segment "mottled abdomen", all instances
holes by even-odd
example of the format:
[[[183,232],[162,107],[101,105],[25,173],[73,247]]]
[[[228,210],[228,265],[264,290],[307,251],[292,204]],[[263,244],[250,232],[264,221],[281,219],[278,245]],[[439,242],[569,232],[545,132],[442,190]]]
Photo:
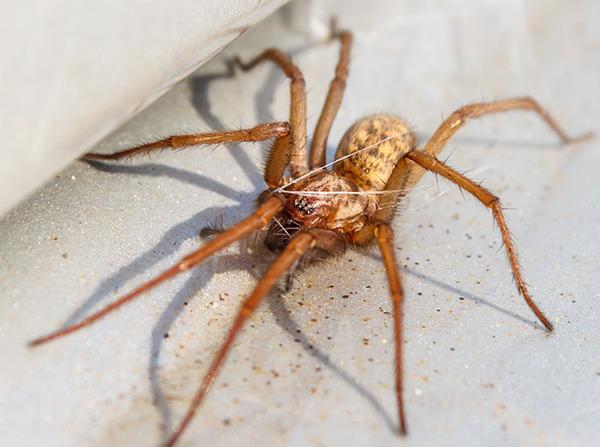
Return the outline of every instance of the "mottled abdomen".
[[[374,148],[362,152],[336,163],[334,168],[335,172],[351,180],[364,190],[375,190],[380,191],[384,189],[398,160],[415,147],[416,142],[414,136],[410,131],[408,127],[401,119],[388,115],[375,115],[361,119],[346,132],[339,145],[335,155],[337,159],[370,146]]]

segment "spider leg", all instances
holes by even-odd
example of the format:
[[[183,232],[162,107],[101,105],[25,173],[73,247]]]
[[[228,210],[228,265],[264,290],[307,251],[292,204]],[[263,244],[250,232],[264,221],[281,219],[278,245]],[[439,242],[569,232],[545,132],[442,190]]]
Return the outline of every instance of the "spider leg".
[[[394,217],[396,210],[396,206],[401,198],[409,191],[408,183],[415,170],[420,168],[402,156],[397,162],[385,187],[385,191],[390,191],[390,194],[384,195],[380,198],[379,207],[375,215],[375,219],[382,222],[390,222]],[[419,176],[417,180],[421,177]]]
[[[240,142],[257,142],[275,138],[274,142],[269,155],[264,175],[265,180],[269,187],[274,188],[278,186],[283,176],[288,160],[290,125],[286,122],[274,122],[259,125],[246,129],[186,135],[175,135],[168,138],[134,147],[111,154],[91,153],[84,154],[83,158],[90,160],[118,160],[138,155],[147,154],[159,150],[169,149],[176,150],[191,146],[221,144]]]
[[[517,110],[523,110],[535,112],[554,132],[560,139],[563,144],[568,144],[578,142],[592,137],[592,133],[588,133],[575,137],[571,137],[565,133],[548,111],[543,108],[536,100],[530,97],[519,97],[489,102],[475,103],[464,106],[453,112],[438,128],[424,147],[423,152],[436,156],[443,148],[454,134],[471,118],[479,118],[486,115]],[[412,172],[407,185],[409,188],[415,185],[426,170],[415,167]]]
[[[88,326],[149,290],[157,286],[172,277],[196,266],[215,253],[254,231],[264,227],[283,207],[282,200],[274,195],[261,205],[256,212],[186,256],[170,268],[140,286],[131,292],[121,297],[117,300],[79,322],[38,338],[30,342],[29,346],[36,346],[66,335]]]
[[[393,232],[391,228],[388,224],[379,224],[375,229],[375,235],[378,241],[384,264],[387,274],[389,286],[393,307],[395,338],[396,374],[396,389],[399,423],[399,434],[407,435],[407,430],[405,418],[403,398],[403,361],[402,357],[403,337],[403,313],[402,309],[404,298],[404,294],[399,275],[393,247]]]
[[[441,175],[456,184],[461,188],[467,191],[477,198],[481,203],[491,210],[495,220],[500,230],[515,281],[519,292],[538,319],[546,328],[550,333],[553,329],[553,326],[531,298],[523,279],[516,249],[505,220],[499,198],[486,189],[446,165],[437,159],[433,155],[420,151],[413,150],[405,156],[427,170]]]
[[[290,80],[290,93],[291,97],[290,106],[289,163],[290,173],[295,179],[308,171],[306,146],[307,130],[307,116],[306,93],[305,81],[301,70],[293,63],[289,57],[277,49],[272,48],[266,50],[250,61],[246,63],[242,62],[239,58],[234,58],[234,63],[239,66],[242,70],[247,71],[264,61],[270,60],[282,69],[284,73]]]
[[[350,50],[352,43],[352,34],[346,30],[338,31],[335,26],[335,21],[332,20],[331,38],[338,38],[341,44],[338,63],[335,69],[335,76],[330,85],[327,97],[316,126],[312,141],[310,152],[310,168],[313,169],[323,166],[326,162],[326,153],[327,141],[333,122],[341,104],[346,86],[346,81],[348,77],[350,54]]]
[[[217,376],[240,330],[246,321],[253,313],[281,276],[310,248],[315,245],[315,237],[309,233],[300,232],[293,238],[279,257],[270,267],[257,284],[254,290],[245,300],[228,332],[226,337],[210,366],[183,419],[176,430],[164,446],[170,447],[175,444],[189,424]]]

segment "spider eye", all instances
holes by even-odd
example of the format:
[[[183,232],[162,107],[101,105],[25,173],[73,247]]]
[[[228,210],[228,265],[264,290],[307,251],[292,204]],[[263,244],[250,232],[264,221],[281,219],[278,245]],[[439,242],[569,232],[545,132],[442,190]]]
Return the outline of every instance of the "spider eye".
[[[309,201],[306,197],[298,197],[294,202],[295,207],[301,212],[308,215],[313,213],[315,210],[314,204]]]

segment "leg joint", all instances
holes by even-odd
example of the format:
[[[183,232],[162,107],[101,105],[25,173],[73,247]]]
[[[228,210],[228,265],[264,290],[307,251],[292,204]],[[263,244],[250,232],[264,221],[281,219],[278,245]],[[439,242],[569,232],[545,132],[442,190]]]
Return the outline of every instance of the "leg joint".
[[[386,223],[379,223],[375,225],[374,233],[375,235],[378,240],[383,241],[392,241],[393,239],[393,233],[391,227]]]
[[[303,86],[305,86],[305,79],[303,75],[300,70],[296,67],[294,65],[294,69],[290,71],[288,75],[293,83]]]

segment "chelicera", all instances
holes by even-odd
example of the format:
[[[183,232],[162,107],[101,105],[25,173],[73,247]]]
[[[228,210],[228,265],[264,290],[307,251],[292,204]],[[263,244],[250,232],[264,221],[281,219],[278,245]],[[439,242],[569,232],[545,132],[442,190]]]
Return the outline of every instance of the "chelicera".
[[[305,81],[300,70],[287,55],[276,49],[268,49],[247,64],[236,58],[235,63],[243,70],[249,70],[266,60],[276,64],[290,80],[291,102],[289,121],[261,124],[248,129],[189,135],[178,135],[111,154],[88,153],[84,158],[98,160],[118,160],[159,150],[239,142],[273,141],[263,173],[267,188],[259,197],[256,211],[241,222],[223,231],[165,271],[109,305],[79,322],[32,341],[30,345],[40,345],[88,326],[177,274],[193,268],[218,251],[258,230],[266,229],[265,243],[268,248],[281,253],[257,284],[253,292],[246,298],[213,360],[183,419],[165,445],[173,446],[188,426],[207,394],[241,329],[278,280],[309,252],[318,250],[330,256],[341,254],[347,247],[378,245],[385,266],[393,307],[396,372],[395,386],[400,434],[407,434],[403,400],[402,325],[403,291],[395,257],[391,223],[397,206],[427,170],[444,177],[472,195],[490,210],[500,231],[517,289],[541,324],[550,332],[554,327],[531,297],[523,279],[515,245],[511,238],[498,197],[436,158],[449,140],[469,119],[520,109],[534,112],[554,131],[563,143],[571,143],[588,137],[570,138],[534,99],[526,97],[467,105],[455,111],[440,125],[426,144],[419,148],[412,132],[404,121],[391,115],[376,115],[361,119],[348,130],[339,144],[334,161],[326,165],[326,148],[329,132],[342,100],[348,74],[352,34],[332,27],[332,37],[341,42],[339,60],[309,150],[307,145]]]

